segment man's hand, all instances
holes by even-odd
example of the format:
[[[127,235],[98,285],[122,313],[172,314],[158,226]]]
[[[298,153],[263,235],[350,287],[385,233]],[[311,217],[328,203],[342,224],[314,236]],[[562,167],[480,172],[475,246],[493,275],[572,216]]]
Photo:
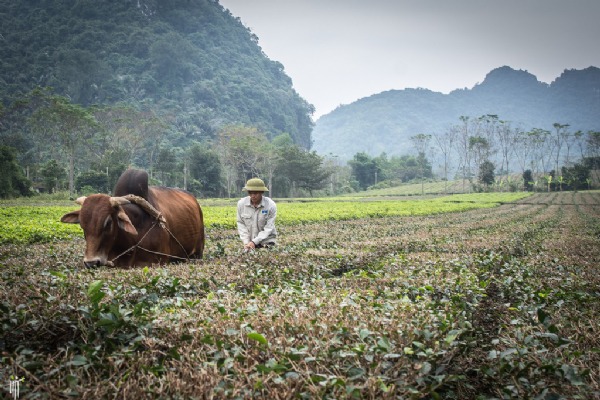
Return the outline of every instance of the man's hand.
[[[251,241],[249,242],[248,243],[244,245],[244,249],[247,250],[254,250],[256,247],[254,242]]]

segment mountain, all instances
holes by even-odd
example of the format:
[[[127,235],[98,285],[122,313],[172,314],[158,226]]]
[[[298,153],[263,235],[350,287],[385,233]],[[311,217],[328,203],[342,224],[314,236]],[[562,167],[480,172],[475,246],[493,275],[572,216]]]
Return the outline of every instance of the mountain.
[[[537,128],[551,130],[554,123],[569,124],[572,131],[600,130],[600,68],[592,67],[581,70],[566,70],[551,84],[541,83],[532,73],[503,66],[488,73],[483,82],[470,89],[460,89],[447,94],[438,93],[425,89],[392,90],[373,95],[340,107],[317,120],[313,132],[313,149],[322,154],[334,154],[345,160],[351,159],[357,152],[366,152],[374,157],[385,151],[388,155],[411,154],[413,146],[409,137],[419,134],[442,133],[453,125],[457,125],[461,116],[477,117],[488,114],[495,115],[517,127],[526,130]]]
[[[0,99],[5,105],[38,86],[51,86],[58,93],[81,105],[126,103],[142,109],[152,109],[170,121],[170,129],[185,137],[183,142],[211,139],[219,127],[231,123],[241,123],[257,127],[271,137],[288,132],[296,143],[308,148],[313,124],[311,116],[315,108],[297,94],[281,63],[268,59],[258,44],[258,38],[216,0],[0,0]]]

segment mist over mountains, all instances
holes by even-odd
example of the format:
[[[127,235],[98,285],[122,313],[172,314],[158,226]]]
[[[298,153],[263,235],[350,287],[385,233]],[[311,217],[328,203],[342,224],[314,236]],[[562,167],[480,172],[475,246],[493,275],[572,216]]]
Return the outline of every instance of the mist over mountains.
[[[334,154],[345,160],[351,159],[357,152],[365,152],[374,157],[384,152],[390,155],[415,153],[409,137],[419,134],[441,133],[460,122],[460,116],[477,117],[484,115],[497,115],[501,120],[510,122],[512,126],[527,131],[535,128],[551,130],[554,123],[568,124],[571,131],[600,130],[600,69],[592,66],[581,70],[566,70],[550,84],[541,82],[529,72],[505,66],[490,71],[483,81],[470,89],[458,89],[448,94],[441,93],[422,88],[385,91],[342,106],[317,120],[312,134],[313,149],[322,154]]]

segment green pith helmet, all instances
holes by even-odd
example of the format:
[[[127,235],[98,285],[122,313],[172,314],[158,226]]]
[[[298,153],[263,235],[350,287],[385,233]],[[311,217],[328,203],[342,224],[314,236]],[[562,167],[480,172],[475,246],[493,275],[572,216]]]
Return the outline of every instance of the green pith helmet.
[[[246,186],[241,190],[248,191],[260,191],[264,192],[269,190],[265,185],[263,181],[259,178],[252,178],[247,181]]]

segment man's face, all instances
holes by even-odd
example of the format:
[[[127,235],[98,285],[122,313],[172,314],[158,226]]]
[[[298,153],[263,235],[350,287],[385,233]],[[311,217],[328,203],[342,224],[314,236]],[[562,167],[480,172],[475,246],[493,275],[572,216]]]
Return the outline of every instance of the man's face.
[[[248,193],[250,197],[252,205],[253,204],[258,204],[261,202],[263,193],[260,191],[249,191]]]

